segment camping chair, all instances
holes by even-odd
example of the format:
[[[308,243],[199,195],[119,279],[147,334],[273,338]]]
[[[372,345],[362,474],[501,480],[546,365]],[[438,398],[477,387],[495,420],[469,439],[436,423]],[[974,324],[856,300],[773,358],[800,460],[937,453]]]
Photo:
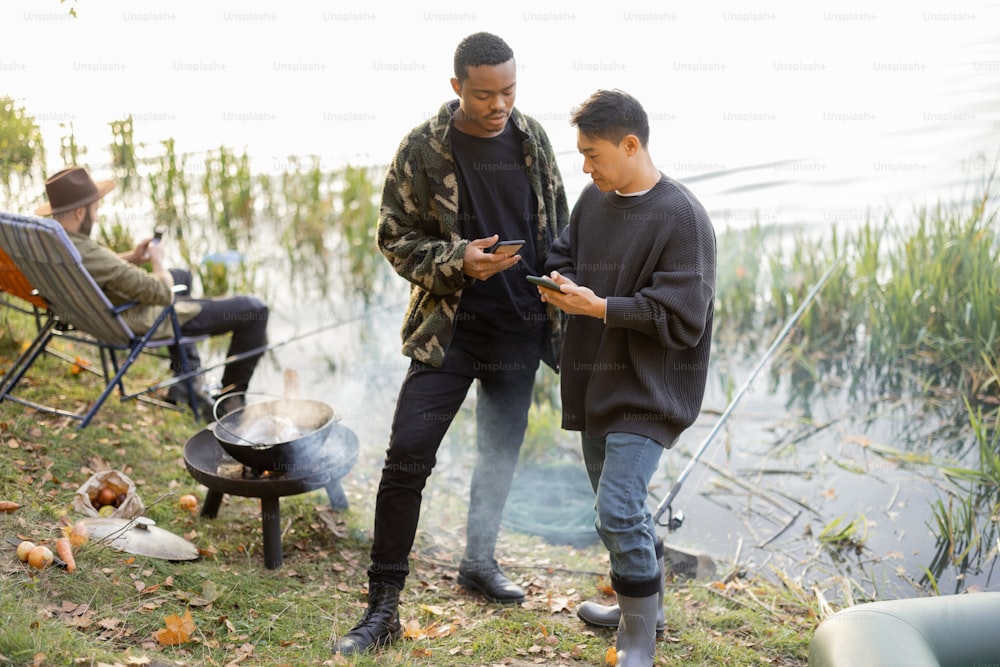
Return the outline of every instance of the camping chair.
[[[47,304],[35,291],[33,287],[14,262],[0,246],[0,292],[5,296],[12,296],[27,303],[30,308],[8,299],[3,300],[3,304],[7,307],[26,314],[34,316],[37,326],[41,328],[42,315],[47,311]]]
[[[47,304],[32,287],[27,279],[7,253],[0,246],[0,296],[9,297],[0,300],[0,304],[10,309],[33,317],[37,331],[41,331],[45,321],[50,315]],[[44,351],[69,363],[77,363],[74,358],[50,347]],[[87,366],[83,366],[86,370],[99,374],[100,372]],[[9,371],[4,376],[5,383]]]
[[[15,361],[0,387],[0,402],[7,399],[46,412],[80,420],[79,429],[87,426],[116,387],[122,400],[143,397],[153,386],[131,394],[126,392],[123,378],[143,350],[181,344],[181,362],[187,365],[183,345],[203,340],[208,336],[184,337],[173,305],[165,307],[149,331],[141,335],[135,334],[122,314],[135,303],[114,307],[83,265],[78,252],[59,223],[51,219],[0,212],[0,244],[46,304],[49,315],[33,341]],[[13,395],[14,389],[56,335],[99,348],[105,388],[85,413],[80,414],[38,404]],[[153,340],[154,333],[168,317],[172,325],[173,337]],[[185,378],[191,411],[199,418],[191,376]],[[125,352],[125,358],[119,363],[117,352]]]

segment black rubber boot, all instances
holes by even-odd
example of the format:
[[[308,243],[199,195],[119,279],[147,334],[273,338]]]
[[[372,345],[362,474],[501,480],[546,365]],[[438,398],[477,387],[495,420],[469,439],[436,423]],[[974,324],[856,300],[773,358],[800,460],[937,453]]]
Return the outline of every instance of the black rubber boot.
[[[387,645],[401,636],[402,630],[398,612],[400,589],[390,583],[370,583],[367,610],[359,623],[335,644],[332,650],[334,654],[350,655]]]
[[[621,616],[621,611],[618,605],[604,605],[590,601],[583,601],[576,609],[577,616],[586,624],[597,627],[614,628],[618,627]],[[658,603],[658,613],[656,625],[656,638],[662,638],[665,632],[664,599],[664,588],[661,582]],[[661,542],[658,546],[658,562],[662,578],[665,571],[665,561]]]

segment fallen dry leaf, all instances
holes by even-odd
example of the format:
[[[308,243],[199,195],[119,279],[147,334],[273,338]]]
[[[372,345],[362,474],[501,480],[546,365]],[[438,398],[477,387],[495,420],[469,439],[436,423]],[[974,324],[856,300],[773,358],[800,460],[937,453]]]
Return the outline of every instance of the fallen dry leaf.
[[[432,639],[445,637],[453,634],[455,630],[455,626],[450,623],[443,624],[435,622],[425,627],[421,627],[419,620],[413,619],[403,624],[404,636],[407,638],[416,640],[421,639]]]
[[[217,599],[221,593],[216,584],[210,580],[205,580],[202,585],[202,589],[200,593],[185,591],[179,591],[175,594],[179,599],[183,599],[191,606],[196,606],[200,607],[209,605]]]
[[[68,626],[81,630],[86,630],[95,624],[98,620],[94,611],[88,610],[80,614],[72,615],[68,615],[63,618],[64,623]]]
[[[105,629],[110,630],[122,625],[122,620],[117,618],[111,617],[113,618],[105,618],[98,621],[98,626]]]
[[[558,613],[564,611],[570,611],[572,608],[571,598],[567,596],[550,595],[549,594],[547,601],[547,606],[550,613]]]
[[[454,626],[451,623],[443,624],[435,622],[424,628],[423,635],[426,638],[439,638],[448,636],[452,634],[454,630]]]
[[[217,548],[213,546],[206,547],[208,548],[198,547],[199,555],[208,558],[214,557],[217,553]]]
[[[165,618],[165,627],[155,632],[154,636],[157,642],[163,646],[168,646],[181,644],[189,641],[191,633],[195,630],[195,626],[190,610],[186,610],[184,616],[170,615]]]
[[[421,634],[421,627],[419,621],[415,619],[412,619],[403,624],[404,637],[417,639]]]
[[[425,611],[435,616],[440,616],[446,613],[445,609],[441,606],[435,605],[420,604],[419,606],[421,610]]]

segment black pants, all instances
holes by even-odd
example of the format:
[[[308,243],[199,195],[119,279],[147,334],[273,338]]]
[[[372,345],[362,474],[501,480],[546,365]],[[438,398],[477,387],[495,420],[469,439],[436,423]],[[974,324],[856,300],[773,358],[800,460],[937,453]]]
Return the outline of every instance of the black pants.
[[[471,481],[466,550],[463,560],[473,565],[492,560],[505,502],[509,491],[526,427],[534,380],[540,357],[541,334],[468,350],[453,342],[440,369],[413,360],[399,392],[386,457],[376,498],[374,537],[368,574],[372,581],[390,582],[401,589],[409,572],[408,555],[414,542],[420,511],[423,489],[436,463],[436,453],[473,380],[479,380],[476,406],[477,458]]]
[[[259,298],[248,296],[239,296],[211,299],[190,299],[190,290],[178,293],[178,298],[186,298],[201,305],[201,313],[181,326],[182,334],[191,336],[232,334],[226,357],[234,356],[266,345],[267,339],[266,333],[269,310]],[[246,391],[255,368],[263,352],[226,365],[221,381],[223,388],[232,387],[229,391]],[[170,346],[171,369],[177,375],[197,370],[201,367],[200,357],[194,344],[184,346],[188,362],[187,367],[181,367],[179,346]],[[190,271],[182,269],[169,269],[176,284],[190,286],[192,277]]]

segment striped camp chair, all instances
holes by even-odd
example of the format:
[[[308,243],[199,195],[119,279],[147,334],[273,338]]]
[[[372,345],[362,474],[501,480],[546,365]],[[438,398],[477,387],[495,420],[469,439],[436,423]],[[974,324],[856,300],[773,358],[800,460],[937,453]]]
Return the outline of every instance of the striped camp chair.
[[[48,317],[47,304],[38,294],[14,262],[0,246],[0,298],[0,304],[7,308],[32,316],[35,322],[36,329],[41,330],[44,318]]]
[[[37,331],[41,331],[45,322],[51,315],[48,310],[48,305],[40,296],[7,253],[0,246],[0,296],[4,297],[0,302],[5,307],[33,317]],[[45,351],[49,354],[69,363],[76,363],[74,358],[49,346]],[[99,374],[100,372],[85,365],[84,369]],[[4,383],[7,376],[14,367],[4,373]]]
[[[78,252],[59,223],[51,219],[0,212],[0,245],[44,302],[50,315],[37,336],[15,361],[0,387],[0,401],[9,400],[46,412],[77,419],[81,429],[88,425],[111,393],[117,387],[121,400],[146,396],[152,386],[135,393],[125,392],[124,377],[140,354],[147,349],[180,344],[183,358],[183,344],[193,343],[208,337],[183,337],[173,305],[166,307],[147,333],[140,335],[132,331],[122,314],[133,304],[115,307],[83,266]],[[81,414],[39,404],[13,395],[14,389],[56,335],[99,348],[105,386],[97,399]],[[169,317],[175,335],[166,339],[152,339],[159,325]],[[197,420],[198,414],[192,377],[185,377],[191,409]],[[124,359],[119,362],[118,353],[124,353]]]
[[[13,296],[33,307],[29,309],[16,303],[6,302],[8,306],[25,313],[34,315],[37,322],[47,308],[47,303],[35,292],[33,287],[7,253],[0,246],[0,294]]]

